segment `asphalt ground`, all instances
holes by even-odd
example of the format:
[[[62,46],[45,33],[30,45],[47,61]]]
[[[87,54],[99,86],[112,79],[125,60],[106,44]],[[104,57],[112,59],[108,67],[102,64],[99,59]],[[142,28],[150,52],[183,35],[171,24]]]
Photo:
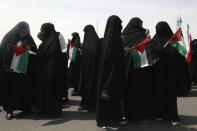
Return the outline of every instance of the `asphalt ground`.
[[[102,131],[103,129],[97,127],[96,124],[95,117],[96,119],[95,113],[91,113],[86,111],[77,111],[80,100],[80,97],[76,96],[75,97],[69,96],[70,102],[66,105],[63,106],[63,114],[62,118],[58,119],[45,119],[36,117],[33,115],[21,115],[21,112],[18,111],[14,114],[18,116],[12,120],[6,120],[5,116],[6,114],[2,109],[0,106],[0,131]],[[139,124],[133,123],[131,122],[126,125],[125,126],[120,128],[118,131],[197,131],[197,89],[192,89],[192,91],[187,95],[183,97],[179,97],[178,100],[178,108],[180,119],[181,124],[178,126],[173,126],[168,123],[164,121],[149,120],[149,119],[145,120],[148,122],[149,126],[148,128],[143,128],[138,125]]]

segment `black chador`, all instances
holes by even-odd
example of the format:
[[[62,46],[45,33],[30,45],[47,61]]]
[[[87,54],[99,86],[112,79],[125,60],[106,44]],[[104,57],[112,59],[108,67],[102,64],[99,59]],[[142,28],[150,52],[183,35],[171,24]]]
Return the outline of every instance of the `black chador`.
[[[62,56],[62,53],[59,40],[58,38],[60,34],[56,32],[53,24],[47,23],[46,23],[41,26],[41,31],[38,35],[38,38],[42,41],[41,46],[40,44],[36,57],[37,55],[37,71],[36,69],[37,77],[36,106],[39,112],[39,115],[43,115],[47,117],[60,117],[62,113],[61,99],[62,95],[62,90],[64,85],[64,81],[62,81],[65,72],[65,68],[64,66],[65,60]]]
[[[121,103],[122,93],[124,81],[124,75],[123,70],[124,66],[123,56],[124,58],[124,52],[122,47],[121,34],[121,30],[122,28],[121,23],[122,23],[121,19],[117,16],[112,15],[108,19],[107,24],[105,30],[104,38],[101,53],[100,60],[98,77],[97,108],[97,125],[100,126],[117,126],[117,125],[121,120],[122,115],[121,110]]]
[[[152,91],[150,96],[152,96],[151,102],[152,108],[153,114],[154,112],[155,117],[160,118],[174,122],[180,120],[178,119],[177,100],[177,96],[180,88],[178,83],[180,83],[184,84],[186,83],[182,83],[182,80],[178,80],[180,77],[178,71],[181,66],[179,60],[180,62],[179,57],[181,57],[177,50],[175,48],[168,44],[164,49],[164,47],[170,38],[172,37],[173,33],[171,29],[168,24],[169,23],[163,22],[159,22],[156,26],[156,34],[151,41],[149,47],[151,51],[149,52],[156,62],[157,63],[153,66],[151,91]]]
[[[192,85],[196,85],[197,83],[197,67],[196,69],[197,65],[197,39],[194,39],[191,44],[191,60],[189,64],[189,70],[190,78],[190,82]]]
[[[73,90],[72,95],[79,95],[79,83],[80,79],[81,65],[81,43],[79,35],[77,32],[73,32],[75,33],[72,33],[72,37],[74,38],[71,39],[72,45],[73,43],[75,48],[76,47],[77,49],[74,61],[72,58],[72,53],[70,53],[71,47],[71,43],[68,44],[67,51],[69,62],[70,64],[68,72],[69,82],[70,86],[74,88],[74,92]]]
[[[30,107],[32,103],[32,83],[34,78],[32,76],[30,67],[32,64],[31,65],[32,60],[30,55],[29,59],[27,71],[25,74],[18,73],[14,72],[11,68],[12,60],[14,56],[14,51],[12,47],[13,45],[17,45],[21,42],[21,47],[25,48],[28,47],[28,50],[34,51],[35,52],[37,48],[33,39],[30,34],[30,31],[28,23],[24,22],[20,22],[20,23],[16,25],[13,29],[6,34],[3,39],[0,46],[0,55],[1,61],[0,59],[1,71],[1,79],[3,80],[2,87],[3,87],[2,92],[3,106],[5,111],[7,111],[7,118],[10,119],[12,118],[12,114],[14,110],[20,110],[25,111],[29,110]]]
[[[125,57],[126,67],[125,65],[126,85],[124,101],[125,116],[128,120],[139,121],[144,120],[144,119],[146,115],[147,94],[148,86],[147,77],[147,73],[148,67],[146,67],[138,69],[134,69],[132,56],[131,56],[129,52]],[[139,18],[135,17],[130,20],[130,21],[122,33],[123,37],[123,47],[125,48],[129,47],[130,48],[135,46],[139,44],[147,37],[146,35],[146,31],[147,30],[142,27],[143,21]]]
[[[91,25],[87,25],[84,29],[85,34],[84,35],[84,41],[82,45],[82,62],[81,69],[80,86],[79,91],[80,89],[80,95],[82,98],[80,106],[81,105],[82,106],[78,109],[85,109],[83,108],[90,110],[95,110],[96,104],[96,89],[98,74],[99,57],[100,47],[99,42],[99,38],[95,31],[94,27]]]

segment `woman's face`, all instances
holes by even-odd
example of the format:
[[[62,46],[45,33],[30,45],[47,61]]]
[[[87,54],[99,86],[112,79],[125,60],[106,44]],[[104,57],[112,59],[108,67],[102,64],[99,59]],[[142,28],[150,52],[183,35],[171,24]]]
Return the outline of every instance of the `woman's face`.
[[[23,42],[21,41],[20,40],[17,44],[18,47],[23,47]]]

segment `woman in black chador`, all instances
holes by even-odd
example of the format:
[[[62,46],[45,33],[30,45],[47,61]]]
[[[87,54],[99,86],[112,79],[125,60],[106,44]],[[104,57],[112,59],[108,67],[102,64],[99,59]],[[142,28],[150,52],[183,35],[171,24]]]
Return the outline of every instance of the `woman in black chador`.
[[[20,23],[16,25],[13,29],[6,34],[3,39],[0,46],[0,58],[1,74],[2,86],[1,84],[2,90],[2,97],[4,110],[7,112],[7,119],[12,119],[13,117],[13,111],[16,110],[20,110],[25,111],[29,110],[30,107],[32,103],[31,94],[32,96],[32,87],[30,83],[34,81],[31,73],[30,64],[32,62],[30,57],[28,67],[26,74],[22,74],[13,72],[10,67],[12,62],[12,59],[14,55],[14,51],[12,47],[12,45],[17,45],[18,43],[22,43],[22,47],[35,52],[37,48],[33,39],[30,34],[29,24],[25,22],[20,22]]]
[[[197,65],[197,39],[194,39],[191,44],[191,60],[189,64],[189,68],[190,80],[191,84],[190,82],[191,85],[196,85],[197,83],[197,67],[196,69]]]
[[[124,72],[123,74],[124,63],[123,59],[124,55],[124,51],[122,47],[121,34],[122,25],[120,24],[122,23],[121,19],[117,16],[113,15],[108,18],[107,24],[105,30],[104,38],[104,42],[102,46],[100,61],[99,67],[98,80],[97,112],[97,126],[104,127],[112,127],[116,128],[121,120],[122,116],[121,109],[121,101],[123,89],[124,79]]]
[[[96,106],[96,89],[98,74],[99,56],[100,49],[99,42],[99,38],[95,31],[94,27],[91,25],[86,25],[84,29],[85,34],[84,37],[84,41],[82,45],[82,62],[80,82],[80,86],[79,91],[80,89],[80,95],[82,98],[80,105],[79,110],[87,109],[88,110],[95,110]]]
[[[69,81],[70,87],[73,87],[74,89],[72,93],[73,96],[78,95],[79,95],[79,83],[80,79],[81,63],[81,43],[79,35],[77,32],[73,32],[75,33],[72,33],[72,37],[71,41],[77,49],[77,52],[75,57],[75,61],[71,60],[71,57],[69,53],[70,49],[70,43],[68,43],[67,47],[67,51],[68,55],[66,55],[70,58],[68,58],[70,62],[70,64],[68,72]]]
[[[147,81],[147,73],[148,67],[146,67],[138,69],[134,69],[133,65],[133,61],[132,57],[129,52],[128,53],[125,57],[126,66],[125,67],[126,83],[126,87],[124,101],[125,117],[130,121],[134,121],[143,126],[148,126],[144,120],[146,115],[147,99],[148,82]],[[140,18],[134,17],[129,22],[125,29],[124,29],[122,33],[123,41],[123,46],[126,52],[127,48],[131,48],[135,46],[140,44],[147,36],[146,32],[148,31],[142,27],[143,22]]]
[[[187,85],[187,83],[184,78],[185,73],[184,75],[180,70],[185,65],[182,65],[182,56],[178,53],[177,49],[173,47],[169,44],[164,48],[164,47],[168,41],[173,35],[173,33],[171,29],[168,24],[169,23],[163,22],[159,22],[156,26],[156,34],[150,42],[149,48],[151,49],[150,53],[152,57],[155,61],[157,61],[155,65],[153,67],[152,78],[151,83],[152,81],[152,91],[150,96],[152,96],[151,102],[152,107],[152,111],[154,114],[156,118],[161,118],[165,120],[169,121],[173,124],[176,124],[179,120],[178,116],[177,103],[177,96],[182,92],[181,87],[183,87]]]
[[[46,117],[54,118],[55,117],[60,117],[62,113],[62,109],[61,102],[62,92],[64,84],[63,78],[65,75],[64,76],[65,71],[64,62],[65,59],[62,57],[62,53],[59,40],[59,33],[56,32],[53,24],[47,23],[46,23],[41,26],[41,31],[38,35],[38,37],[42,42],[38,49],[37,56],[37,79],[36,106],[38,110],[38,115],[43,115]]]

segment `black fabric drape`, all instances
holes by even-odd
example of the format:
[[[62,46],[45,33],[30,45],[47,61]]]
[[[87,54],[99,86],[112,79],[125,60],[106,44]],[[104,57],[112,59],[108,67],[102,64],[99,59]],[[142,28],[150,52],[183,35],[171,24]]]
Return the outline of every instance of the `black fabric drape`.
[[[0,49],[0,65],[3,67],[10,67],[11,61],[12,61],[13,53],[14,53],[12,49],[12,45],[16,45],[18,41],[22,41],[24,37],[24,35],[26,35],[30,34],[30,31],[29,24],[25,22],[21,22],[19,23],[4,36],[1,42]]]
[[[136,17],[135,17],[131,19],[128,24],[123,31],[122,34],[124,36],[123,47],[132,47],[137,45],[143,40],[146,38],[146,33],[145,35],[146,30],[142,27],[142,22],[143,24],[142,20]]]
[[[28,68],[26,74],[20,74],[9,71],[10,66],[14,53],[13,48],[12,50],[12,45],[16,45],[18,41],[22,41],[24,44],[27,43],[30,45],[31,51],[32,51],[36,52],[37,48],[33,39],[30,34],[29,26],[28,23],[24,22],[20,22],[20,23],[16,25],[13,29],[6,34],[1,43],[0,48],[0,53],[1,61],[0,59],[1,69],[1,73],[2,87],[2,94],[3,104],[4,110],[9,111],[18,110],[22,110],[24,111],[29,109],[32,104],[32,95],[33,83],[35,82],[34,71],[32,71],[34,67],[32,67],[33,63],[31,62],[33,61],[31,55],[29,58]]]
[[[152,78],[148,80],[151,81],[151,91],[149,95],[149,96],[153,96],[149,99],[150,106],[149,104],[150,111],[157,117],[162,118],[168,120],[177,121],[178,119],[177,100],[177,96],[180,89],[179,84],[181,82],[180,78],[178,71],[180,67],[182,67],[179,61],[181,61],[179,59],[180,55],[177,50],[170,45],[167,45],[164,49],[164,47],[168,40],[172,37],[173,33],[171,29],[168,24],[169,23],[163,22],[159,22],[156,27],[156,34],[150,42],[150,53],[153,57],[155,61],[157,61],[155,65],[152,66],[153,69],[151,73],[152,77]]]
[[[191,62],[190,60],[188,67],[189,65],[188,69],[189,67],[190,82],[190,83],[195,85],[197,82],[197,67],[196,69],[197,65],[197,39],[194,39],[191,44]]]
[[[86,107],[91,110],[95,110],[96,106],[96,88],[98,76],[98,69],[100,53],[100,47],[99,38],[95,31],[94,27],[91,25],[86,25],[84,29],[85,34],[84,35],[84,41],[82,45],[82,59],[80,83],[80,89],[79,87],[80,92],[80,96],[82,96],[82,98],[81,105]]]
[[[142,27],[142,23],[143,23],[141,19],[136,17],[135,17],[131,19],[128,24],[123,31],[122,34],[124,38],[123,39],[123,47],[129,47],[129,48],[133,47],[137,45],[147,37],[145,32],[147,31]],[[131,55],[126,54],[125,61],[126,64],[125,71],[124,70],[126,77],[127,78],[130,66],[129,68],[129,66],[131,62],[132,58],[131,59]]]
[[[46,116],[47,117],[58,117],[61,115],[62,111],[61,100],[62,94],[62,90],[64,85],[64,81],[63,80],[65,76],[64,59],[62,55],[61,49],[58,37],[59,37],[58,33],[55,30],[53,25],[48,23],[42,25],[40,34],[45,34],[44,38],[43,36],[43,41],[39,47],[37,54],[37,91],[36,93],[37,97],[36,104],[37,108],[41,114]]]
[[[143,120],[145,117],[146,113],[147,95],[148,85],[148,81],[147,79],[149,67],[134,70],[132,57],[129,52],[125,57],[125,62],[126,64],[124,72],[126,77],[126,87],[124,97],[124,103],[125,115],[128,120],[132,120],[136,121]],[[122,33],[124,37],[123,42],[123,46],[126,47],[132,47],[137,45],[147,37],[145,32],[147,31],[142,27],[142,20],[138,18],[134,17],[130,21]]]
[[[111,122],[119,122],[121,119],[121,103],[122,93],[124,82],[124,72],[123,74],[124,63],[123,59],[124,55],[121,38],[121,36],[120,38],[122,26],[121,25],[122,22],[118,16],[110,16],[108,19],[107,24],[105,29],[104,40],[102,47],[100,60],[98,78],[98,86],[97,107],[97,125],[100,126],[107,125]]]

